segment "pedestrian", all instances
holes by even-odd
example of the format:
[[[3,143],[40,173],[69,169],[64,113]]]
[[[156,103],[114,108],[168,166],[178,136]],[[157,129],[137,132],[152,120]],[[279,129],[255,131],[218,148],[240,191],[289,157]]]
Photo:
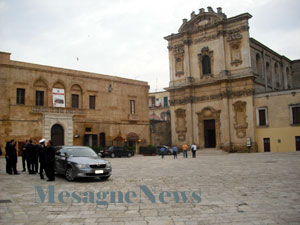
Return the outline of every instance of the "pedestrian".
[[[53,143],[50,139],[47,144],[45,159],[46,163],[46,174],[48,178],[47,182],[48,181],[54,181],[55,179],[54,171],[55,163],[55,150],[53,146]]]
[[[25,172],[26,170],[26,160],[27,162],[26,156],[27,152],[26,151],[26,145],[28,144],[28,140],[25,140],[25,141],[21,149],[22,155],[22,164],[23,168],[22,172]]]
[[[191,145],[192,157],[195,158],[196,158],[196,155],[197,147],[194,143]]]
[[[33,161],[34,173],[38,173],[38,164],[39,166],[38,157],[38,149],[39,145],[37,140],[35,139],[33,143],[34,150],[32,151],[34,152],[33,155]]]
[[[18,171],[17,170],[17,158],[16,143],[14,140],[11,140],[10,144],[8,146],[8,150],[7,155],[9,162],[9,168],[10,166],[9,171],[10,173],[8,174],[12,174],[12,171],[15,175],[19,175]]]
[[[27,161],[27,165],[29,174],[35,174],[34,167],[35,150],[35,148],[32,143],[32,140],[30,139],[28,144],[26,145]]]
[[[165,153],[165,147],[163,145],[160,149],[161,153],[161,157],[163,160]]]
[[[45,154],[46,152],[45,139],[42,139],[39,141],[40,145],[38,147],[38,155],[39,165],[39,169],[40,179],[44,179],[44,171],[46,174],[46,167]]]
[[[5,152],[6,166],[6,173],[11,174],[12,174],[11,167],[11,165],[9,157],[9,152],[10,142],[9,140],[6,144],[5,148]]]
[[[176,157],[177,159],[177,153],[178,149],[177,146],[174,145],[172,149],[173,151],[174,160]]]
[[[183,152],[183,158],[188,158],[187,149],[188,151],[188,145],[187,144],[183,144],[182,146]]]

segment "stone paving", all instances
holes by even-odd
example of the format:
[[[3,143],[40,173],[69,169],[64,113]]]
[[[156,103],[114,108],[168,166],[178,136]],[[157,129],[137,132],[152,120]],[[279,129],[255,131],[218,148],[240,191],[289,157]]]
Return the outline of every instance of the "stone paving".
[[[81,179],[74,182],[68,182],[61,176],[56,176],[56,182],[48,182],[39,179],[39,175],[30,175],[26,172],[19,175],[9,175],[5,173],[5,158],[0,158],[0,200],[11,200],[11,203],[0,203],[0,224],[71,224],[128,225],[187,225],[210,224],[252,224],[256,225],[273,224],[300,224],[300,152],[290,153],[267,153],[229,154],[216,150],[202,150],[197,152],[197,158],[182,159],[182,153],[175,161],[172,156],[166,156],[164,160],[157,156],[137,156],[130,158],[119,158],[109,159],[113,167],[113,175],[109,180],[105,181],[94,179]],[[60,202],[57,196],[64,191],[71,194],[74,192],[79,193],[90,192],[96,195],[94,200],[86,197],[87,203],[83,202],[84,194],[80,203],[73,198],[66,198],[66,203]],[[37,185],[47,194],[48,185],[54,185],[55,203],[48,203],[48,194],[43,204],[36,190]],[[102,205],[94,202],[104,196],[97,196],[97,192],[109,192],[107,205]],[[186,202],[181,198],[176,202],[173,192],[179,193],[186,192],[187,196]],[[154,196],[155,203],[142,191],[140,186],[147,187]],[[117,203],[110,193],[123,194],[123,203]],[[164,190],[164,200],[168,203],[161,203],[159,197]],[[127,197],[134,203],[126,201],[125,194],[131,191]],[[202,199],[190,197],[193,192]],[[17,167],[21,172],[21,162]],[[171,193],[169,198],[166,192]],[[134,199],[133,192],[137,194]]]

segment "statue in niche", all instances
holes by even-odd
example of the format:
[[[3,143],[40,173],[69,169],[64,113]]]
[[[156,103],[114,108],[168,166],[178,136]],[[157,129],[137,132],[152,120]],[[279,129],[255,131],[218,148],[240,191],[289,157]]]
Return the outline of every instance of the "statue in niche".
[[[236,131],[236,134],[238,138],[244,138],[246,135],[246,129],[248,128],[248,124],[246,121],[247,117],[246,112],[246,102],[239,101],[233,104],[234,110],[234,127]]]

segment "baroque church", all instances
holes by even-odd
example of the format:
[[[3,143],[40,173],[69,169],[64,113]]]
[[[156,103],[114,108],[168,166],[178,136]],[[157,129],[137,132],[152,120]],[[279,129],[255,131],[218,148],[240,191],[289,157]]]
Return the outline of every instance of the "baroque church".
[[[170,85],[165,89],[169,92],[170,104],[172,143],[174,145],[190,144],[195,143],[201,148],[220,148],[228,152],[237,151],[241,152],[248,151],[295,151],[300,149],[300,60],[292,60],[274,51],[253,38],[249,38],[249,25],[248,20],[252,17],[248,12],[228,18],[219,7],[216,12],[209,6],[206,10],[201,8],[198,14],[192,12],[189,20],[184,19],[177,33],[164,37],[168,42],[170,73]]]

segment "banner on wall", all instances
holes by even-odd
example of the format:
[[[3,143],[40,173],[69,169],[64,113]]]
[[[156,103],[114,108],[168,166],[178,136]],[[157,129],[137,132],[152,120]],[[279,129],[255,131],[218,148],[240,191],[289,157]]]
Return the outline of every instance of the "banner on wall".
[[[53,107],[65,107],[65,96],[64,89],[53,88],[52,94],[53,98]]]

